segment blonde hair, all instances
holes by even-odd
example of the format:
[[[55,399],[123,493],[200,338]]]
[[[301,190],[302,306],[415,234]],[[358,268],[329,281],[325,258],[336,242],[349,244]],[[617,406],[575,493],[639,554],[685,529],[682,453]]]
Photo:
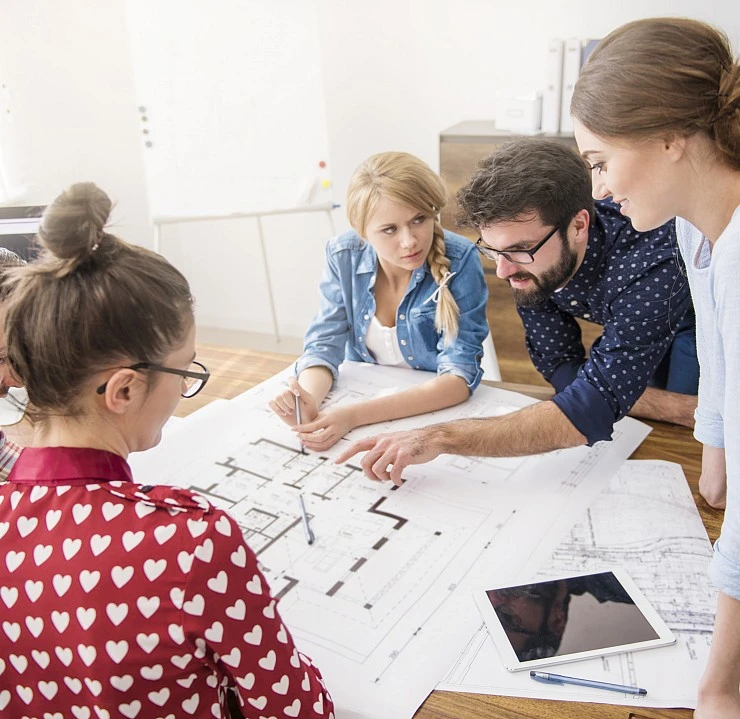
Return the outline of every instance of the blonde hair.
[[[446,204],[447,196],[445,185],[439,176],[425,163],[411,154],[402,152],[385,152],[371,156],[358,167],[350,181],[347,196],[347,213],[350,224],[359,235],[364,237],[369,219],[376,210],[379,200],[383,197],[434,217],[433,240],[427,259],[432,276],[438,284],[442,284],[450,267],[450,261],[446,254],[444,231],[438,219],[439,213]],[[457,336],[458,328],[459,308],[448,285],[439,294],[435,317],[435,327],[443,336],[445,346],[451,344]]]
[[[582,70],[571,101],[571,112],[589,131],[606,138],[656,139],[676,134],[686,136],[702,132],[710,139],[721,161],[735,170],[740,170],[740,66],[734,57],[726,35],[708,24],[687,18],[651,18],[625,24],[611,33],[599,43]]]
[[[8,359],[26,387],[38,419],[43,419],[53,412],[72,417],[80,413],[79,399],[93,374],[109,367],[142,361],[157,362],[182,344],[193,321],[192,297],[185,277],[161,256],[144,248],[127,244],[104,230],[112,205],[108,196],[93,183],[81,183],[72,186],[53,201],[44,213],[38,234],[43,250],[40,260],[13,270],[6,322]]]

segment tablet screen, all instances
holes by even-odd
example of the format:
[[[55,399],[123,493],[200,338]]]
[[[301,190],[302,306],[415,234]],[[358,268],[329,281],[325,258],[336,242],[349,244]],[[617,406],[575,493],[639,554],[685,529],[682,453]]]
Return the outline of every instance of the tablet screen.
[[[556,661],[567,661],[574,655],[590,652],[598,654],[625,650],[618,648],[643,643],[654,646],[663,637],[655,628],[655,613],[634,585],[621,572],[608,571],[599,573],[488,590],[483,593],[485,597],[479,604],[484,614],[492,608],[497,620],[496,634],[501,635],[501,631],[518,661],[525,663],[552,658]]]

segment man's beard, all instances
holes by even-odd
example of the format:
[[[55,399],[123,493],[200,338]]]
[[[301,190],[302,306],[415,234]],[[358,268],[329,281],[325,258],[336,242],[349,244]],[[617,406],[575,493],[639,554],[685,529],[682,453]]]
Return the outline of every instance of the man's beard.
[[[526,290],[511,288],[513,296],[517,306],[525,308],[533,307],[546,301],[554,292],[568,281],[575,271],[578,260],[577,252],[571,249],[564,243],[561,256],[557,264],[550,269],[542,273],[539,277],[526,272],[519,272],[508,277],[507,280],[521,280],[530,279],[535,287]]]

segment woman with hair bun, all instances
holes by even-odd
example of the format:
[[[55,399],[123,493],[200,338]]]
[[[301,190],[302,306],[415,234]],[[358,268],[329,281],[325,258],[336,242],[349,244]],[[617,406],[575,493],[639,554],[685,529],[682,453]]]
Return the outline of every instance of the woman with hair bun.
[[[487,289],[480,260],[471,241],[443,229],[437,216],[446,203],[446,191],[442,180],[423,162],[409,153],[385,152],[370,157],[358,167],[350,181],[347,198],[348,218],[353,230],[329,241],[326,248],[326,266],[320,286],[321,306],[306,334],[304,352],[296,366],[297,379],[291,381],[289,388],[270,402],[270,406],[287,424],[296,425],[295,400],[300,398],[302,424],[294,427],[305,446],[318,452],[329,448],[355,427],[440,410],[464,402],[481,382],[482,344],[489,331],[486,317]],[[339,366],[344,359],[437,372],[437,377],[409,390],[322,412],[321,404],[336,379]]]
[[[333,707],[317,669],[297,651],[237,523],[195,493],[173,487],[136,484],[126,460],[130,452],[145,450],[159,443],[162,429],[181,397],[193,397],[208,381],[208,370],[195,360],[193,302],[187,280],[161,256],[123,241],[104,231],[112,202],[93,184],[76,184],[57,198],[44,213],[38,236],[46,251],[38,261],[13,271],[6,323],[9,361],[26,386],[36,417],[34,445],[22,451],[5,483],[0,483],[0,592],[3,656],[0,665],[0,716],[126,717],[229,717],[228,699],[238,702],[246,716],[332,717]]]
[[[613,197],[638,231],[651,229],[676,216],[678,243],[686,265],[695,310],[700,377],[695,436],[704,445],[700,491],[711,506],[727,507],[720,537],[715,544],[710,574],[720,592],[710,657],[699,691],[696,719],[740,719],[740,407],[734,394],[740,386],[740,137],[740,66],[725,35],[707,24],[690,19],[660,18],[636,21],[618,28],[602,41],[587,62],[576,85],[571,105],[578,148],[591,166],[594,198]]]

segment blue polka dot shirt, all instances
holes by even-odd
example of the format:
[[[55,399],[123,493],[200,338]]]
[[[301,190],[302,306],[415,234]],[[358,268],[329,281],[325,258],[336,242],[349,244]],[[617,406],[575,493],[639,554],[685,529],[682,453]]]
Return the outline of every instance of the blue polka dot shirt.
[[[690,295],[684,267],[678,252],[673,221],[649,232],[638,233],[612,202],[596,202],[584,261],[572,279],[545,302],[533,308],[518,308],[525,327],[527,347],[535,367],[557,389],[553,400],[590,444],[611,438],[614,423],[627,413],[642,394],[671,343],[678,324],[690,306]],[[603,335],[595,341],[587,355],[576,317],[603,325]]]

